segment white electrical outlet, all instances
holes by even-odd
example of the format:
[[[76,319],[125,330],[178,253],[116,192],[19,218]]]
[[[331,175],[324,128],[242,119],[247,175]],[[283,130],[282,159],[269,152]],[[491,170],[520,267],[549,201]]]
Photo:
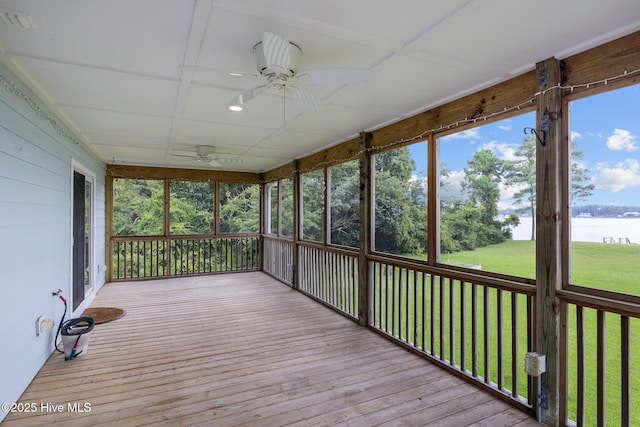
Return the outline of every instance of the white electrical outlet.
[[[546,356],[542,354],[535,352],[528,352],[525,356],[525,370],[527,374],[536,377],[540,375],[546,371]]]
[[[56,322],[52,319],[44,318],[44,316],[39,316],[36,321],[36,335],[39,336],[44,333],[52,330]]]

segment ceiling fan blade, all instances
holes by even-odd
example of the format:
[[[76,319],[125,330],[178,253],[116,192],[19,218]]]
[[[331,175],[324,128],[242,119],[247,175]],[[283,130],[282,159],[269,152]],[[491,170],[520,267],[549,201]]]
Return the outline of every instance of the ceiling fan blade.
[[[324,108],[324,104],[322,100],[316,95],[312,92],[300,87],[292,86],[288,86],[297,90],[291,92],[293,97],[299,104],[304,106],[305,108],[314,112],[319,112]]]
[[[264,85],[258,86],[248,90],[244,91],[228,103],[228,105],[243,105],[251,100],[256,96],[267,90],[272,84],[266,84]]]
[[[289,41],[282,37],[267,32],[263,33],[262,48],[267,68],[271,69],[275,67],[279,69],[283,72],[285,72],[289,69],[290,61]]]
[[[236,71],[230,71],[223,69],[212,67],[192,65],[179,65],[179,68],[187,70],[212,73],[225,74],[230,76],[239,77],[262,78],[262,76],[257,74],[247,73]]]
[[[294,78],[303,80],[310,82],[308,83],[323,84],[335,84],[358,83],[369,81],[369,69],[320,69],[316,70],[300,71]]]

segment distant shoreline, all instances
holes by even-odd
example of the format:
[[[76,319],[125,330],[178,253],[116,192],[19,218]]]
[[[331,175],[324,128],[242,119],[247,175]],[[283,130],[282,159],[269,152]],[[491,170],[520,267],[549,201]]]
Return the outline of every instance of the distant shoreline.
[[[630,242],[636,244],[640,243],[640,217],[575,217],[571,218],[571,229],[572,241],[595,242],[603,243],[605,238],[611,238],[615,243],[619,243],[621,239],[629,239]],[[532,217],[526,217],[520,216],[520,224],[513,229],[513,240],[529,240],[531,236],[531,225]]]

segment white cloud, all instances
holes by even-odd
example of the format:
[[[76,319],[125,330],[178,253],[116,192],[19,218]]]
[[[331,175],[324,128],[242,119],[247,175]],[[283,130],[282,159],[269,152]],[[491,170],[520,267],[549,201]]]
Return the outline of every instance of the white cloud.
[[[631,151],[636,150],[639,148],[636,144],[635,137],[627,130],[619,129],[615,129],[613,134],[607,138],[607,146],[610,150],[615,151]]]
[[[579,132],[575,131],[571,131],[570,134],[570,141],[574,141],[582,138],[582,136]]]
[[[496,156],[504,160],[520,160],[521,158],[515,155],[517,147],[511,144],[503,143],[499,143],[495,141],[491,141],[482,145],[481,149],[488,149],[492,151]]]
[[[465,193],[462,189],[462,182],[465,176],[463,170],[458,171],[448,171],[447,177],[443,176],[441,179],[443,184],[440,188],[441,195],[441,199],[444,201],[454,199],[460,199],[465,200],[467,197]]]
[[[632,187],[640,186],[640,162],[636,159],[627,159],[612,166],[607,163],[601,163],[596,166],[598,175],[593,178],[593,182],[597,190],[603,190],[607,191],[618,192],[627,188]]]
[[[505,131],[509,131],[512,129],[512,125],[510,120],[506,120],[499,125],[498,126],[499,129]]]
[[[460,132],[448,135],[443,137],[442,139],[465,139],[476,140],[480,138],[479,128],[475,128],[473,129],[465,130]]]

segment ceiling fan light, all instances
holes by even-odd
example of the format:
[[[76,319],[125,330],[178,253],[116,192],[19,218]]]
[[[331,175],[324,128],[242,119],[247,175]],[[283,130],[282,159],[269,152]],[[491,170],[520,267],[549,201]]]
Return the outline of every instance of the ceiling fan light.
[[[233,99],[228,105],[229,110],[233,111],[234,112],[238,112],[243,111],[243,108],[241,103],[236,99]]]

